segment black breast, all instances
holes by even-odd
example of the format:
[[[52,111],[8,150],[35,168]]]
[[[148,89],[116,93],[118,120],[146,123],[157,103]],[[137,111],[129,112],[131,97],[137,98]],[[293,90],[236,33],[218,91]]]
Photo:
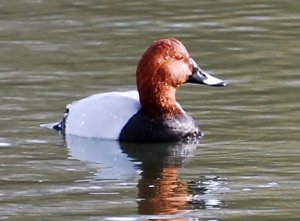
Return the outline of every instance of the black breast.
[[[119,141],[136,142],[163,142],[180,141],[184,141],[197,138],[201,136],[201,133],[199,128],[197,122],[187,115],[165,120],[151,118],[142,111],[144,110],[140,110],[140,111],[131,117],[127,123],[123,128],[120,134]]]

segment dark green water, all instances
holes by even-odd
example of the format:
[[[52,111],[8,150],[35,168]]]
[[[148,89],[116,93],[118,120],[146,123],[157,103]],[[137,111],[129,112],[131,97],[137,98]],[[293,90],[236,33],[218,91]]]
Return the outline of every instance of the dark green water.
[[[36,0],[14,1],[5,0],[0,2],[0,191],[0,219],[7,220],[160,220],[299,220],[300,216],[299,108],[300,5],[299,1],[260,1],[256,0],[234,1],[113,1],[54,1]],[[229,81],[230,86],[226,88],[211,88],[203,86],[186,85],[178,90],[177,99],[186,111],[201,123],[205,135],[200,144],[190,145],[169,144],[143,145],[139,146],[92,140],[79,139],[66,145],[57,133],[37,127],[42,123],[55,121],[61,117],[66,104],[94,93],[110,91],[122,91],[135,88],[135,67],[139,58],[147,46],[155,39],[172,36],[181,39],[193,57],[206,71]]]

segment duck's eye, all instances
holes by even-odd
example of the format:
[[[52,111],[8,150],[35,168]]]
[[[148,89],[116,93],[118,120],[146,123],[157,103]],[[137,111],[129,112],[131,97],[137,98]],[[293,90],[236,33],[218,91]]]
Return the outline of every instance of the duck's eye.
[[[183,58],[183,56],[181,55],[175,55],[175,59],[178,60],[182,60]]]

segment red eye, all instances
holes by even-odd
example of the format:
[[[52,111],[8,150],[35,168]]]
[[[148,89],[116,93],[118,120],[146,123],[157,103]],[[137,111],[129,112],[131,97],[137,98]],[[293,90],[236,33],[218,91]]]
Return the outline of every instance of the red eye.
[[[175,59],[178,60],[182,60],[183,58],[183,56],[181,55],[175,55]]]

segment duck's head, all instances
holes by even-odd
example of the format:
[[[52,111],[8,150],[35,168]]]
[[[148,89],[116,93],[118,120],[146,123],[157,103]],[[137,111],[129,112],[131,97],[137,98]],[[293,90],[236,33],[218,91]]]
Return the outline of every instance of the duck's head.
[[[183,110],[176,102],[175,96],[176,88],[185,83],[190,82],[188,83],[204,84],[212,86],[226,86],[227,84],[223,81],[210,75],[203,71],[191,57],[183,44],[175,38],[171,38],[167,39],[161,39],[156,41],[146,50],[138,64],[136,72],[137,87],[139,92],[140,100],[142,106],[148,115],[155,117],[161,117],[166,118],[184,114]]]

